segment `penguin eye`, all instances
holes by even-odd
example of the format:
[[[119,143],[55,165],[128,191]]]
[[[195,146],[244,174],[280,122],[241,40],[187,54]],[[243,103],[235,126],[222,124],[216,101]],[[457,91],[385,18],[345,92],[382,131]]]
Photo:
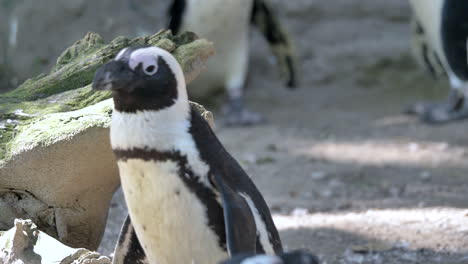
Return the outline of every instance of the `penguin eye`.
[[[153,75],[157,72],[158,68],[156,60],[154,56],[142,55],[138,56],[137,54],[136,56],[132,56],[130,59],[129,65],[132,70],[136,70],[136,68],[140,66],[142,71],[147,75],[149,76]]]
[[[145,74],[150,75],[152,75],[156,73],[156,69],[157,69],[156,65],[147,65],[145,66],[144,64],[144,70]]]

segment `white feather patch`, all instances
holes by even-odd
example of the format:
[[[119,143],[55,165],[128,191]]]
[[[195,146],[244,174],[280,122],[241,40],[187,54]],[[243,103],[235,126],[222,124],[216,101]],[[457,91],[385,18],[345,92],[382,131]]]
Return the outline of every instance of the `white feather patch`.
[[[258,233],[260,237],[260,241],[262,246],[267,254],[272,254],[274,256],[275,252],[271,243],[269,239],[269,233],[266,227],[266,225],[256,207],[252,200],[247,194],[243,193],[239,193],[246,201],[254,217],[254,219]]]
[[[131,219],[139,239],[148,257],[150,263],[166,264],[183,263],[195,263],[199,264],[216,263],[228,257],[227,253],[219,247],[218,238],[214,232],[208,225],[205,206],[199,200],[185,185],[178,176],[178,164],[172,161],[162,162],[145,161],[137,159],[130,159],[125,162],[118,160],[119,170],[126,201],[128,205]]]
[[[167,151],[179,151],[181,155],[185,155],[194,173],[200,177],[201,182],[207,186],[211,186],[207,177],[209,167],[205,162],[201,160],[200,155],[192,136],[189,132],[190,124],[188,113],[173,107],[157,111],[143,111],[135,114],[129,113],[114,112],[112,116],[111,133],[111,144],[113,149],[120,149],[129,150],[136,148],[157,150],[162,152]]]

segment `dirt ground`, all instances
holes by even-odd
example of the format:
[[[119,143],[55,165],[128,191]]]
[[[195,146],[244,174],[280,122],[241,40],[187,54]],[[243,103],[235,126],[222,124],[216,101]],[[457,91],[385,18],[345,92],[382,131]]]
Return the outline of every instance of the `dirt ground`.
[[[229,151],[239,160],[258,186],[270,206],[284,243],[287,249],[307,248],[316,253],[325,263],[468,263],[468,139],[466,121],[442,126],[430,126],[401,114],[405,106],[422,99],[443,98],[447,91],[445,82],[432,80],[414,64],[409,51],[409,12],[406,0],[361,0],[356,7],[356,1],[342,0],[326,1],[312,0],[276,1],[283,18],[296,41],[302,68],[302,80],[300,89],[293,91],[284,90],[265,43],[257,33],[253,34],[251,66],[247,97],[251,107],[267,115],[269,123],[261,126],[235,129],[218,126],[217,133]],[[109,215],[109,225],[101,249],[103,253],[110,254],[125,210],[122,205],[122,195],[117,193]]]

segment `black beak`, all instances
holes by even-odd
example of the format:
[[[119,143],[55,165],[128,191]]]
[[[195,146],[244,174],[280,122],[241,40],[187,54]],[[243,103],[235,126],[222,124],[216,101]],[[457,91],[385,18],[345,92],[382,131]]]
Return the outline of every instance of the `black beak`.
[[[128,90],[132,90],[132,82],[135,78],[133,71],[129,68],[126,62],[112,60],[101,67],[97,70],[93,81],[92,90],[110,90],[114,91],[126,89]]]

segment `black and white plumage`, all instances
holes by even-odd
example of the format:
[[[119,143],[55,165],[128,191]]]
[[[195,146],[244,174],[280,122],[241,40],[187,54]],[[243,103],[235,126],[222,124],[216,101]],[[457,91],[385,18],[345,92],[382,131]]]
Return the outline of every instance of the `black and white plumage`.
[[[226,90],[228,100],[225,110],[225,124],[230,125],[246,125],[258,123],[263,121],[262,115],[249,110],[245,107],[243,97],[243,90],[248,72],[250,24],[254,25],[262,32],[277,60],[288,87],[292,88],[297,85],[297,75],[292,45],[287,35],[276,18],[273,11],[265,0],[173,0],[169,13],[170,17],[169,29],[175,34],[184,31],[190,31],[213,42],[216,49],[216,55],[208,61],[206,70],[189,87],[190,94],[196,98],[206,97],[207,87],[220,87]]]
[[[287,253],[283,253],[277,256],[266,255],[256,254],[242,254],[234,257],[221,263],[222,264],[319,264],[319,259],[315,256],[309,252],[304,250],[295,250]]]
[[[275,254],[283,252],[281,242],[265,201],[253,183],[233,157],[223,147],[207,123],[196,110],[192,109],[188,101],[184,77],[180,66],[170,53],[155,47],[137,47],[123,49],[115,58],[97,71],[92,88],[99,90],[112,90],[114,105],[111,127],[111,144],[117,159],[122,186],[130,217],[124,226],[116,249],[114,263],[156,263],[161,264],[184,263],[216,263],[232,255],[243,252]],[[134,253],[142,248],[148,257]]]
[[[442,103],[417,103],[409,109],[409,113],[420,115],[424,121],[432,123],[441,123],[449,121],[463,119],[468,117],[468,105],[467,101],[468,91],[468,56],[467,56],[468,44],[468,2],[455,0],[409,0],[414,13],[413,32],[413,48],[420,63],[435,77],[447,75],[450,83],[451,89],[450,93],[446,101]]]

